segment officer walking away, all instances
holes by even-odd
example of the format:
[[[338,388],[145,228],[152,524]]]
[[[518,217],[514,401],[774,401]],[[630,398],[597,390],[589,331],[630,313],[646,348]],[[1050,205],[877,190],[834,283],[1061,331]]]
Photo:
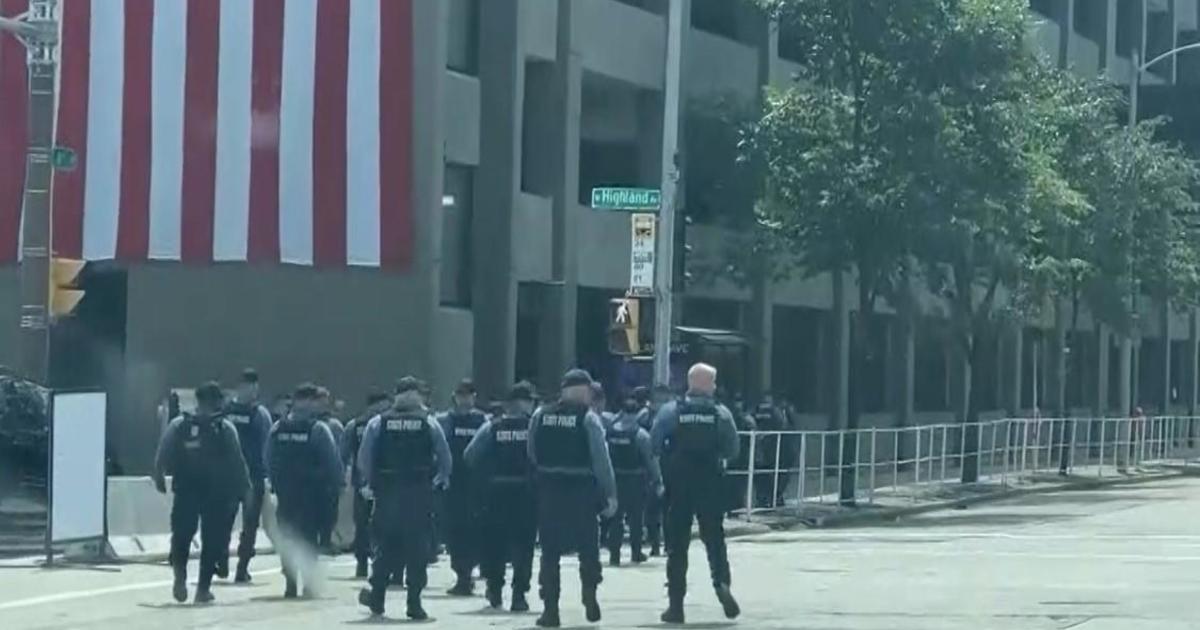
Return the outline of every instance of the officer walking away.
[[[754,503],[756,507],[775,507],[777,499],[775,485],[776,472],[780,467],[779,457],[783,456],[780,432],[786,429],[785,420],[781,411],[775,404],[771,394],[766,392],[752,413],[758,434],[755,444],[754,460],[755,472],[754,488],[755,492]]]
[[[427,570],[433,525],[432,516],[435,487],[444,489],[448,486],[452,469],[452,460],[446,439],[439,424],[432,419],[421,394],[422,384],[417,378],[405,377],[399,381],[391,409],[369,421],[358,453],[358,465],[366,483],[365,493],[374,497],[373,532],[377,547],[370,579],[370,588],[359,591],[359,602],[377,616],[384,613],[387,587],[393,573],[407,572],[407,616],[415,621],[429,618],[421,604],[421,593],[427,583]]]
[[[645,524],[647,532],[647,540],[650,545],[650,556],[657,557],[661,555],[661,547],[663,540],[663,529],[662,524],[664,505],[664,497],[652,492],[647,498],[645,518]],[[647,406],[646,412],[639,423],[647,432],[651,431],[653,421],[661,407],[674,398],[674,394],[668,386],[659,384],[655,386]]]
[[[175,417],[167,426],[156,453],[154,481],[159,493],[166,493],[165,477],[171,474],[174,497],[170,518],[171,534],[169,562],[174,572],[173,597],[181,603],[187,600],[187,565],[191,543],[199,527],[201,538],[201,550],[195,603],[202,604],[213,601],[210,585],[218,564],[228,553],[232,523],[230,516],[249,489],[249,477],[235,428],[223,417],[224,394],[216,382],[207,382],[195,390],[196,412]]]
[[[456,582],[447,593],[454,596],[469,596],[473,594],[472,572],[480,564],[481,526],[480,500],[472,473],[464,463],[464,452],[486,419],[485,414],[476,407],[476,387],[470,379],[463,379],[455,389],[453,399],[454,407],[440,418],[440,423],[448,442],[453,461],[453,470],[449,489],[445,495],[448,538],[451,566],[456,575]]]
[[[599,555],[597,507],[603,505],[602,518],[609,519],[617,512],[617,502],[614,476],[600,418],[589,406],[593,381],[586,371],[574,369],[567,372],[562,379],[560,401],[537,411],[531,420],[528,445],[529,455],[535,467],[538,496],[538,530],[542,549],[539,580],[544,609],[536,624],[542,627],[559,627],[560,558],[574,549],[578,553],[583,602],[587,620],[594,623],[601,619],[601,610],[597,600],[597,589],[602,577]]]
[[[530,587],[534,549],[537,532],[537,507],[528,452],[528,430],[535,403],[535,390],[531,384],[523,381],[512,386],[503,411],[484,423],[466,449],[464,459],[477,479],[486,480],[483,520],[489,536],[482,550],[483,570],[487,583],[486,596],[492,608],[501,608],[507,563],[511,563],[513,568],[511,611],[519,613],[529,611],[526,595]]]
[[[336,555],[336,550],[333,543],[332,536],[338,517],[341,487],[339,486],[336,492],[325,497],[318,533],[318,546],[326,555]],[[327,388],[318,386],[317,408],[318,412],[317,419],[328,427],[336,445],[341,443],[344,437],[344,426],[341,420],[333,415],[333,399],[330,392]]]
[[[667,472],[666,513],[667,570],[669,605],[661,617],[664,623],[684,623],[683,604],[686,592],[686,576],[693,518],[698,521],[701,539],[706,549],[713,585],[726,617],[732,619],[740,615],[740,609],[730,590],[731,576],[727,556],[723,526],[723,508],[719,494],[712,489],[721,487],[724,462],[736,457],[738,448],[736,428],[730,411],[713,399],[716,383],[716,368],[699,362],[688,371],[688,391],[683,401],[667,403],[657,414],[651,437],[653,446]]]
[[[352,420],[347,424],[341,445],[343,463],[351,468],[351,481],[354,492],[353,519],[355,528],[353,544],[353,552],[357,561],[355,577],[360,578],[367,578],[371,552],[370,518],[374,503],[366,498],[361,491],[365,484],[364,478],[357,466],[358,451],[369,420],[387,410],[391,405],[391,399],[382,391],[373,391],[367,395],[365,410],[362,415]]]
[[[295,390],[291,413],[273,427],[267,443],[266,452],[271,486],[277,498],[277,518],[286,542],[278,547],[286,581],[284,597],[289,599],[297,597],[297,581],[302,582],[304,598],[318,597],[315,575],[318,533],[325,517],[326,498],[331,493],[340,491],[343,480],[343,469],[336,444],[328,427],[317,419],[320,413],[320,390],[314,384],[303,384]]]
[[[639,564],[647,561],[642,548],[643,522],[647,491],[659,496],[663,491],[662,478],[658,462],[652,451],[649,433],[638,425],[646,410],[631,393],[625,397],[621,413],[617,414],[606,436],[617,485],[618,511],[608,523],[608,537],[607,541],[611,566],[619,566],[621,562],[621,548],[626,524],[628,526],[632,563]]]
[[[250,583],[251,577],[248,568],[250,561],[256,554],[257,535],[260,524],[267,468],[265,458],[265,447],[272,423],[270,412],[259,401],[259,376],[256,370],[247,367],[242,373],[235,395],[235,399],[226,406],[226,417],[236,429],[250,478],[250,489],[241,505],[241,530],[237,552],[238,560],[234,581],[241,584]],[[223,566],[218,567],[217,576],[226,577],[228,558],[227,554],[223,559]]]
[[[611,424],[616,415],[607,410],[607,397],[603,385],[599,382],[593,381],[591,385],[591,401],[590,406],[593,412],[600,418],[602,425],[606,430]]]

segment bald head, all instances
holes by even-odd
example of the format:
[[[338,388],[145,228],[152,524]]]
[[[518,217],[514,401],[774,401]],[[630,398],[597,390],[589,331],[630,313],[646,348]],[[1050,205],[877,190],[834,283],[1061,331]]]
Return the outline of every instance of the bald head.
[[[687,375],[688,385],[688,391],[692,393],[707,395],[711,396],[715,393],[717,372],[716,368],[706,363],[697,363],[690,368]]]

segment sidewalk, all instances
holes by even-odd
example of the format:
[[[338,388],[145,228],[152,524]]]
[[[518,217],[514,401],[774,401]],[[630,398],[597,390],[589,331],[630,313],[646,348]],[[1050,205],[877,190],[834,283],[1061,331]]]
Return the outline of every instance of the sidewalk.
[[[1068,476],[1044,472],[1009,477],[1006,483],[997,478],[967,485],[953,480],[876,489],[871,503],[862,502],[853,506],[839,505],[835,494],[807,498],[799,507],[793,505],[772,510],[755,511],[748,520],[742,515],[725,521],[728,536],[741,536],[798,527],[823,528],[865,525],[933,511],[957,508],[1024,495],[1143,483],[1191,474],[1200,469],[1186,465],[1132,467],[1124,473],[1114,473],[1110,467],[1105,468],[1104,476],[1096,466],[1075,467]]]

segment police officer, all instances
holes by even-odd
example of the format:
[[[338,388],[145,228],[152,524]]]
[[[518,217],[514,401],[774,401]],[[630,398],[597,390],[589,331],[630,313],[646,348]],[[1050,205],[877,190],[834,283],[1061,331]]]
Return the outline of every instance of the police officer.
[[[325,553],[331,555],[337,554],[333,544],[332,534],[337,522],[340,498],[340,486],[337,492],[326,496],[324,502],[324,509],[321,514],[320,527],[318,531],[318,546]],[[318,386],[317,414],[317,420],[327,426],[336,444],[341,444],[344,436],[344,426],[341,420],[333,415],[334,403],[330,392],[326,387]]]
[[[599,382],[593,381],[591,387],[591,401],[590,405],[591,409],[600,419],[603,427],[607,430],[616,416],[607,409],[607,397],[603,385]]]
[[[351,481],[354,492],[353,518],[355,527],[353,550],[357,562],[355,577],[366,578],[371,554],[370,517],[374,504],[360,492],[365,485],[362,474],[357,467],[357,457],[359,448],[369,420],[387,410],[391,403],[390,397],[380,391],[374,391],[368,394],[364,413],[347,424],[342,443],[342,460],[351,470]]]
[[[473,594],[472,573],[480,561],[480,551],[482,533],[480,529],[480,502],[472,473],[464,463],[463,455],[468,445],[486,420],[485,414],[476,407],[476,389],[471,379],[463,379],[454,390],[454,408],[440,417],[439,421],[447,439],[453,460],[453,472],[446,498],[447,538],[452,568],[456,575],[456,583],[447,592],[454,596],[469,596]]]
[[[561,400],[535,412],[530,424],[528,450],[536,471],[539,534],[542,550],[539,580],[544,609],[536,624],[542,627],[559,627],[560,557],[574,550],[578,552],[583,601],[587,620],[594,623],[600,620],[601,612],[597,599],[597,589],[602,577],[600,564],[597,507],[603,505],[602,518],[611,518],[617,511],[615,480],[600,418],[589,407],[593,381],[587,371],[572,369],[561,379]]]
[[[607,541],[611,566],[619,566],[621,562],[621,546],[624,536],[624,526],[628,524],[632,563],[638,564],[646,561],[642,546],[643,522],[647,490],[659,495],[663,490],[661,473],[658,462],[652,452],[649,433],[638,424],[646,412],[631,391],[625,398],[621,412],[617,414],[607,432],[606,439],[617,482],[618,510],[614,518],[608,522],[608,537]]]
[[[292,409],[288,416],[273,426],[266,446],[266,455],[272,489],[277,498],[277,516],[280,529],[288,541],[279,547],[286,583],[284,597],[289,599],[297,597],[297,581],[303,581],[303,597],[310,598],[318,596],[313,572],[317,562],[318,535],[325,519],[326,499],[330,493],[340,492],[343,481],[343,469],[336,444],[328,426],[318,421],[321,405],[319,388],[311,384],[302,384],[295,390]]]
[[[487,598],[492,608],[501,608],[507,562],[511,562],[513,568],[511,612],[527,612],[529,608],[526,597],[530,584],[537,527],[537,515],[532,473],[528,453],[528,429],[535,402],[534,386],[524,381],[512,386],[503,411],[483,424],[465,451],[464,457],[477,479],[486,480],[483,521],[489,534],[483,549],[483,570],[487,583]]]
[[[664,497],[651,492],[647,498],[646,507],[645,524],[647,532],[647,538],[650,545],[650,556],[657,557],[661,555],[661,547],[663,540],[663,529],[662,525],[664,502]],[[652,393],[647,393],[649,399],[646,405],[646,412],[639,423],[648,433],[651,429],[653,422],[660,408],[675,397],[669,386],[659,384],[655,386]]]
[[[199,527],[201,538],[201,552],[195,602],[201,604],[213,601],[210,585],[218,564],[228,553],[232,522],[230,516],[249,489],[249,477],[235,428],[223,417],[224,397],[220,385],[209,381],[196,389],[196,413],[180,415],[169,423],[161,439],[156,456],[154,480],[158,492],[166,493],[165,477],[171,474],[174,498],[170,519],[171,537],[169,561],[174,571],[173,597],[181,603],[187,600],[187,564],[191,543]]]
[[[783,454],[780,434],[774,432],[783,432],[786,428],[785,421],[781,411],[775,405],[771,394],[765,393],[760,401],[754,408],[752,413],[757,431],[764,433],[756,440],[754,458],[755,472],[755,506],[760,507],[774,507],[776,498],[774,485],[775,471],[781,466],[777,458],[777,453],[781,458]]]
[[[259,401],[259,376],[256,370],[248,368],[242,372],[234,400],[227,405],[226,417],[236,429],[250,477],[250,490],[241,505],[241,530],[237,552],[238,560],[234,581],[238,583],[250,583],[251,577],[248,568],[250,561],[256,554],[256,544],[265,490],[265,480],[267,468],[264,455],[268,435],[272,426],[271,414]],[[228,556],[223,558],[223,566],[218,567],[217,576],[226,577]]]
[[[713,400],[716,382],[716,368],[699,362],[688,371],[688,395],[681,401],[667,403],[658,413],[652,431],[652,444],[667,471],[666,520],[668,557],[667,566],[669,605],[661,617],[663,623],[683,623],[688,555],[693,518],[698,521],[701,539],[706,548],[713,585],[726,617],[731,619],[740,615],[740,609],[730,590],[731,578],[723,530],[723,508],[719,494],[712,489],[720,487],[723,474],[723,462],[737,456],[738,446],[736,429],[730,410]]]
[[[391,409],[371,419],[363,436],[358,455],[358,466],[366,484],[365,491],[376,500],[373,517],[374,537],[377,546],[369,587],[359,592],[359,603],[369,608],[374,615],[383,615],[387,588],[392,574],[404,570],[407,574],[407,616],[415,621],[429,618],[421,604],[421,593],[427,582],[427,569],[433,524],[432,520],[434,489],[448,487],[452,468],[452,460],[447,442],[440,426],[431,416],[423,401],[421,381],[412,377],[400,379]]]

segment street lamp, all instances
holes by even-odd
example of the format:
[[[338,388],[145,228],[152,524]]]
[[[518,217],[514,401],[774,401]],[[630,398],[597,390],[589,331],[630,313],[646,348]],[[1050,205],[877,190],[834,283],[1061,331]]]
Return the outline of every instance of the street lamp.
[[[1136,316],[1134,309],[1133,252],[1131,247],[1128,260],[1130,285],[1129,290],[1124,297],[1126,312],[1129,317],[1131,329],[1122,334],[1119,367],[1120,385],[1119,394],[1119,404],[1123,415],[1128,415],[1132,408],[1132,323]],[[1138,119],[1139,88],[1142,74],[1155,65],[1189,50],[1200,50],[1200,41],[1171,49],[1142,64],[1140,48],[1135,46],[1131,53],[1129,84],[1129,104],[1128,131],[1132,134]],[[1129,212],[1128,233],[1132,239],[1133,231],[1133,212]]]

